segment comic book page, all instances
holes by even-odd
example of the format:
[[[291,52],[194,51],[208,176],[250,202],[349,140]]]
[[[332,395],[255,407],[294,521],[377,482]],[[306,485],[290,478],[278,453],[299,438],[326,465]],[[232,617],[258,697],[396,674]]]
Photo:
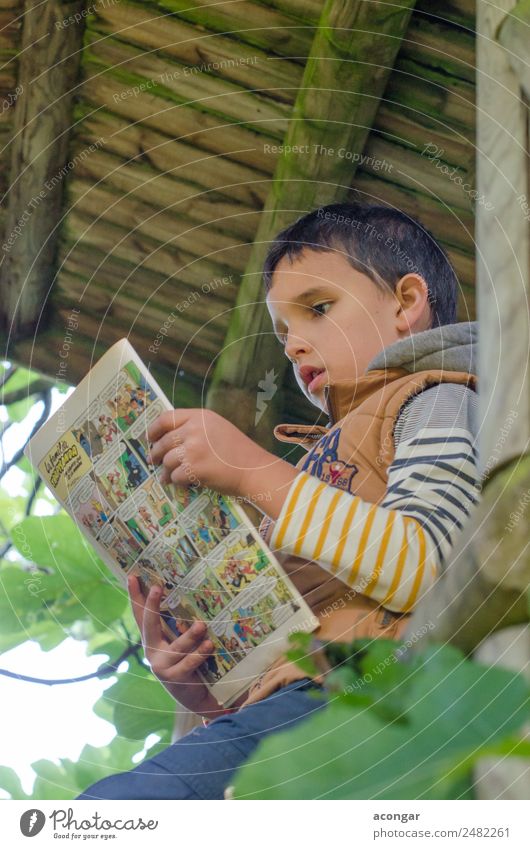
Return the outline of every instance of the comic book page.
[[[196,619],[206,621],[215,650],[199,670],[204,681],[222,705],[232,703],[285,650],[288,634],[298,630],[312,630],[319,624],[237,501],[208,489],[161,484],[158,470],[148,463],[148,427],[164,410],[173,408],[128,341],[123,338],[106,353],[63,404],[30,441],[25,452],[59,502],[68,511],[97,552],[124,586],[130,573],[138,576],[145,591],[154,583],[163,589],[161,605],[162,626],[169,640],[185,632]]]

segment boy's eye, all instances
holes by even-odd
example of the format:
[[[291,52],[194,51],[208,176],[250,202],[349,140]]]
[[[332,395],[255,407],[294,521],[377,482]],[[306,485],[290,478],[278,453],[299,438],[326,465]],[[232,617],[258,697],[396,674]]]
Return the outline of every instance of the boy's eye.
[[[316,304],[311,307],[311,309],[319,315],[323,315],[327,313],[327,309],[325,309],[331,307],[331,302],[321,302],[323,303]]]

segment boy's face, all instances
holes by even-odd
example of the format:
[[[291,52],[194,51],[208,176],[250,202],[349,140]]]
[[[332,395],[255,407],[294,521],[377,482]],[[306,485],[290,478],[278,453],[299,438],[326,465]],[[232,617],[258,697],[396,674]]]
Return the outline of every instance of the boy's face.
[[[324,385],[343,379],[355,380],[363,375],[370,360],[384,348],[401,338],[395,321],[401,306],[393,293],[384,293],[365,275],[357,271],[337,252],[320,252],[305,249],[292,263],[287,256],[279,262],[274,272],[272,285],[266,299],[276,335],[284,346],[286,356],[292,361],[296,379],[303,392],[312,403],[326,412]]]

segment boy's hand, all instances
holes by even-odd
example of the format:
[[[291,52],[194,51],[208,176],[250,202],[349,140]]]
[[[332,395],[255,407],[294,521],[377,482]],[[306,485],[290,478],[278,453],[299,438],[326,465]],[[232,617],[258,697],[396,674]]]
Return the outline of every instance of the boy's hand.
[[[219,414],[207,409],[186,409],[182,408],[162,413],[148,429],[148,439],[153,443],[150,452],[151,461],[155,464],[163,463],[162,481],[184,486],[197,485],[210,488],[222,494],[252,498],[250,479],[266,477],[267,471],[272,465],[284,462],[261,447]]]
[[[167,639],[162,630],[160,618],[160,605],[161,591],[159,587],[152,587],[147,597],[143,595],[137,578],[131,575],[128,580],[128,588],[133,612],[141,634],[145,655],[151,666],[152,671],[175,699],[182,705],[195,713],[212,718],[225,712],[196,673],[198,668],[212,651],[214,645],[207,638],[205,623],[197,621],[182,635],[171,642]]]

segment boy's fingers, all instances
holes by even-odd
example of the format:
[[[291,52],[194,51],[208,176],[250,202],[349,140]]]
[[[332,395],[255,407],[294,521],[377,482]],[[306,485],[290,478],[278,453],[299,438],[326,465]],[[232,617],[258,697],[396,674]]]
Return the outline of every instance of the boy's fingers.
[[[143,629],[143,623],[145,604],[145,597],[142,592],[137,578],[131,575],[128,579],[128,590],[133,614],[138,627],[142,634]]]
[[[143,618],[143,639],[145,648],[152,647],[157,647],[162,641],[162,632],[160,620],[160,605],[161,591],[158,586],[152,586],[149,592],[144,609]]]
[[[173,663],[178,663],[190,653],[196,649],[198,644],[204,640],[206,635],[206,625],[202,622],[195,622],[186,632],[175,640],[167,647],[166,651],[171,654]]]
[[[160,439],[169,430],[177,428],[189,418],[190,410],[183,408],[179,408],[171,411],[166,411],[156,418],[147,431],[147,435],[150,442],[153,443]]]
[[[210,640],[206,640],[201,644],[197,650],[186,655],[179,665],[180,671],[185,674],[188,674],[196,670],[205,660],[211,653],[213,649],[213,644]]]

